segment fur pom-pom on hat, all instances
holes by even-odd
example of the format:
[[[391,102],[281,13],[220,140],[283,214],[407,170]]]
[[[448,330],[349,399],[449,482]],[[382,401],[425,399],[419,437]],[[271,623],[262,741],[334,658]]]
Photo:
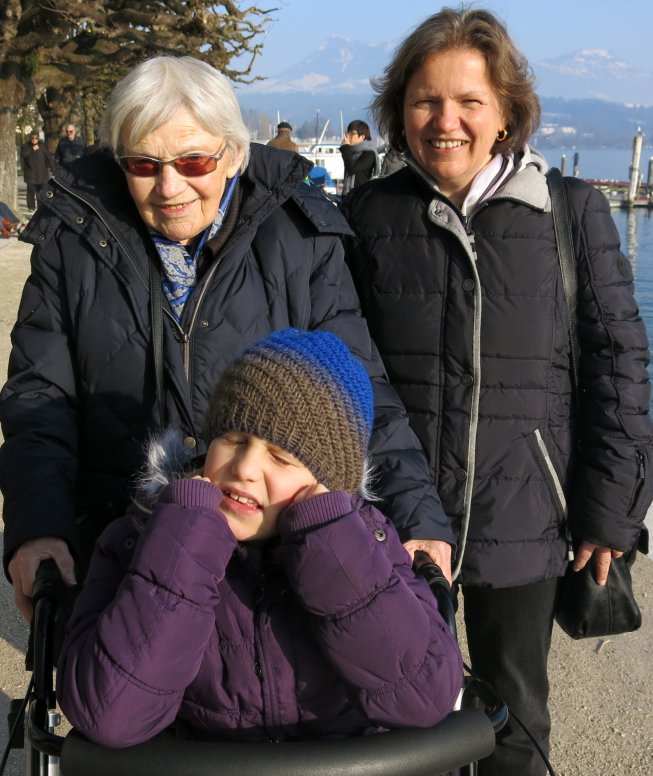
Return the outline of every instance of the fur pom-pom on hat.
[[[330,490],[343,490],[353,493],[361,492],[366,473],[366,456],[374,418],[373,390],[365,369],[338,337],[331,333],[319,331],[310,332],[289,328],[274,333],[245,349],[223,374],[210,401],[205,424],[206,443],[228,432],[237,431],[252,434],[291,452]]]

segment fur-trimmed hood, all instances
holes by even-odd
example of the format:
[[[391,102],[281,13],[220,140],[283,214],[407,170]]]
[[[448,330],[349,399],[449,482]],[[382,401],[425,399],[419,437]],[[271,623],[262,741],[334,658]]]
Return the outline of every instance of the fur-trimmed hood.
[[[150,440],[147,447],[145,465],[142,473],[139,477],[134,499],[137,506],[146,511],[151,511],[158,499],[160,493],[172,480],[187,477],[194,473],[200,473],[203,465],[204,456],[197,456],[194,450],[184,446],[181,433],[176,429],[168,428]]]

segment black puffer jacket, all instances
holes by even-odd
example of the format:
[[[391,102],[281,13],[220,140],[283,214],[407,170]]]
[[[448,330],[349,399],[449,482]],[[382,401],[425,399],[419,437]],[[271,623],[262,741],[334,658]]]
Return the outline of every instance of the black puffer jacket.
[[[528,151],[522,168],[462,223],[453,208],[416,169],[406,169],[354,191],[344,207],[356,235],[348,259],[372,336],[426,451],[438,492],[465,548],[461,580],[469,585],[514,586],[561,575],[566,567],[567,505],[572,536],[626,551],[636,542],[651,497],[652,425],[649,415],[648,346],[645,328],[634,299],[631,266],[619,250],[619,239],[604,196],[574,178],[567,181],[578,260],[582,387],[582,417],[576,418],[572,406],[567,320],[543,161]]]
[[[127,480],[142,466],[144,445],[156,424],[148,270],[149,239],[126,188],[123,174],[109,155],[97,154],[76,161],[69,172],[60,170],[41,195],[41,207],[22,238],[33,243],[32,272],[25,289],[13,335],[8,380],[2,392],[1,417],[5,442],[0,452],[0,482],[4,495],[5,565],[17,546],[32,537],[47,535],[71,540],[75,533],[74,518],[90,514],[107,520],[123,512],[128,502]],[[325,328],[341,336],[366,365],[375,385],[378,421],[372,444],[373,459],[385,472],[378,485],[388,514],[393,516],[403,537],[451,537],[451,532],[428,474],[426,461],[394,390],[387,383],[378,354],[372,345],[344,259],[341,236],[350,230],[337,209],[320,193],[301,183],[309,165],[296,154],[254,145],[250,164],[240,180],[239,196],[230,209],[222,231],[207,247],[208,267],[186,305],[180,326],[164,314],[164,362],[166,381],[166,422],[185,431],[189,444],[202,453],[202,419],[207,400],[223,369],[247,344],[288,325],[307,329]]]

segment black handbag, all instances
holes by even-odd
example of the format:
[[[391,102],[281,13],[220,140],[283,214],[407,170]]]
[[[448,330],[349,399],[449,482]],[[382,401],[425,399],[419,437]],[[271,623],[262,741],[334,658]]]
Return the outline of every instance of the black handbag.
[[[598,585],[595,580],[595,555],[582,570],[575,572],[570,562],[565,574],[559,581],[555,610],[556,623],[573,639],[607,636],[637,630],[641,624],[641,614],[633,593],[630,569],[634,561],[638,549],[634,548],[624,556],[612,559],[606,585]],[[566,191],[563,178],[559,170],[553,167],[546,175],[551,199],[553,219],[568,316],[571,357],[571,370],[576,402],[579,402],[579,352],[576,305],[577,295],[577,277]]]
[[[570,562],[565,575],[559,582],[555,612],[556,623],[572,638],[577,639],[608,636],[637,630],[641,625],[641,613],[633,593],[630,566],[627,555],[612,559],[606,585],[598,585],[595,579],[595,555],[582,570],[575,572]],[[631,553],[634,559],[636,550]]]

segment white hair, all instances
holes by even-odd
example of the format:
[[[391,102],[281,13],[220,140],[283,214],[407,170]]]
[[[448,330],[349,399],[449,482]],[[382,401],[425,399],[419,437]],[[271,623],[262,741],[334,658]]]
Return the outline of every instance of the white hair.
[[[223,138],[232,155],[243,154],[241,173],[249,162],[249,131],[244,123],[236,96],[227,78],[208,63],[191,57],[156,56],[139,64],[115,86],[110,96],[101,121],[100,132],[101,143],[109,146],[117,153],[121,153],[123,146],[132,146],[175,117],[175,113],[181,108],[187,109],[205,131]]]

